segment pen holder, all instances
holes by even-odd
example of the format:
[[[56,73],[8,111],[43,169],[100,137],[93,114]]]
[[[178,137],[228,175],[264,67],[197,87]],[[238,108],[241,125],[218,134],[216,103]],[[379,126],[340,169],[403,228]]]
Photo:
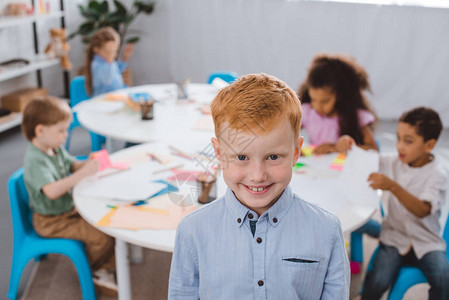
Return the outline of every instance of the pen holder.
[[[200,195],[198,199],[198,203],[205,204],[209,203],[216,199],[217,195],[216,178],[215,178],[207,180],[199,179],[198,178],[198,182],[200,192]]]
[[[142,102],[140,103],[141,113],[141,119],[144,120],[152,120],[154,117],[154,102],[153,100],[149,100],[149,101]]]

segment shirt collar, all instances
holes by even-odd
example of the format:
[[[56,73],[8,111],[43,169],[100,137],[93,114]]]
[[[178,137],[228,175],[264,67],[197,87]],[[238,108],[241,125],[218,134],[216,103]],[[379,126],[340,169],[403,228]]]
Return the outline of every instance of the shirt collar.
[[[261,216],[259,218],[263,216],[268,215],[269,222],[274,228],[280,223],[287,212],[290,208],[292,202],[293,196],[290,186],[287,186],[279,199]],[[227,188],[225,195],[225,202],[228,209],[230,210],[232,218],[234,219],[236,225],[240,227],[244,223],[246,218],[248,214],[251,210],[239,202],[230,188]]]
[[[93,59],[94,61],[103,62],[107,62],[102,56],[95,54]]]

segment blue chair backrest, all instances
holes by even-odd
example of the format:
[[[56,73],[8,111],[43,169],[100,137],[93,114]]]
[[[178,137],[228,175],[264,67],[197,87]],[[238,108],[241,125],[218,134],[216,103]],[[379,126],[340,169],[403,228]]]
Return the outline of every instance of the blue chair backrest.
[[[14,238],[18,240],[22,239],[26,235],[35,234],[35,232],[32,223],[32,212],[29,206],[29,196],[25,186],[24,177],[23,178],[24,169],[20,168],[11,175],[8,182],[8,189],[10,200],[12,222],[13,226]]]
[[[81,102],[90,98],[87,94],[85,87],[85,77],[83,76],[78,76],[73,78],[70,84],[70,106],[72,107]]]
[[[228,83],[230,83],[234,81],[238,78],[238,76],[235,72],[229,71],[217,71],[209,74],[208,84],[211,84],[214,79],[218,77],[219,78],[220,78]]]

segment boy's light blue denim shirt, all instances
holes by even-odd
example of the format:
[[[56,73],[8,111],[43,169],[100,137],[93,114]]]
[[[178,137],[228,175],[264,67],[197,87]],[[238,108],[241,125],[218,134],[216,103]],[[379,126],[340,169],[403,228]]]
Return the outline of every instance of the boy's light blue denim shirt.
[[[122,72],[126,69],[127,65],[125,62],[121,61],[119,62],[115,61],[109,64],[105,59],[98,55],[94,55],[91,65],[92,81],[92,96],[96,96],[102,94],[111,92],[115,90],[125,88],[126,86],[123,81]]]
[[[198,210],[185,217],[178,226],[175,247],[172,260],[169,285],[169,299],[345,299],[349,299],[350,274],[348,257],[346,251],[340,222],[337,217],[313,204],[300,200],[288,186],[276,203],[257,219],[257,214],[240,203],[229,188],[225,196]],[[254,236],[250,228],[250,221],[257,221]]]

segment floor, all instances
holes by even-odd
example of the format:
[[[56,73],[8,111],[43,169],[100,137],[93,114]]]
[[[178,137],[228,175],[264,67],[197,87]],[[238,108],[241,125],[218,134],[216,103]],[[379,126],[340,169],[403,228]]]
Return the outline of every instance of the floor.
[[[16,128],[0,134],[0,237],[1,241],[0,246],[0,270],[4,270],[0,275],[0,299],[7,295],[9,280],[9,274],[12,250],[12,233],[7,192],[7,179],[22,163],[27,144],[21,134],[20,128]],[[57,294],[57,299],[81,299],[74,266],[65,258],[57,255],[50,255],[47,259],[36,265],[30,262],[23,274],[19,293],[26,299],[55,299]],[[145,258],[142,264],[131,266],[133,289],[133,299],[147,299],[150,294],[152,299],[167,299],[167,283],[171,254],[150,250],[145,250]],[[376,136],[379,140],[381,145],[381,152],[390,152],[395,150],[395,136],[396,122],[384,122],[379,123],[376,129]],[[74,155],[80,155],[88,153],[90,146],[88,134],[81,129],[75,129],[70,150]],[[436,154],[442,158],[449,171],[449,129],[445,129],[442,134],[435,150]],[[418,285],[409,291],[404,299],[426,299],[428,286],[424,285]],[[351,276],[351,298],[357,295],[363,279],[363,273],[365,266],[362,266],[362,274]],[[377,245],[377,241],[370,238],[365,238],[364,243],[365,260],[368,260]],[[442,214],[447,215],[448,204]],[[102,297],[101,300],[110,300],[111,298]],[[31,276],[34,280],[28,280]]]

